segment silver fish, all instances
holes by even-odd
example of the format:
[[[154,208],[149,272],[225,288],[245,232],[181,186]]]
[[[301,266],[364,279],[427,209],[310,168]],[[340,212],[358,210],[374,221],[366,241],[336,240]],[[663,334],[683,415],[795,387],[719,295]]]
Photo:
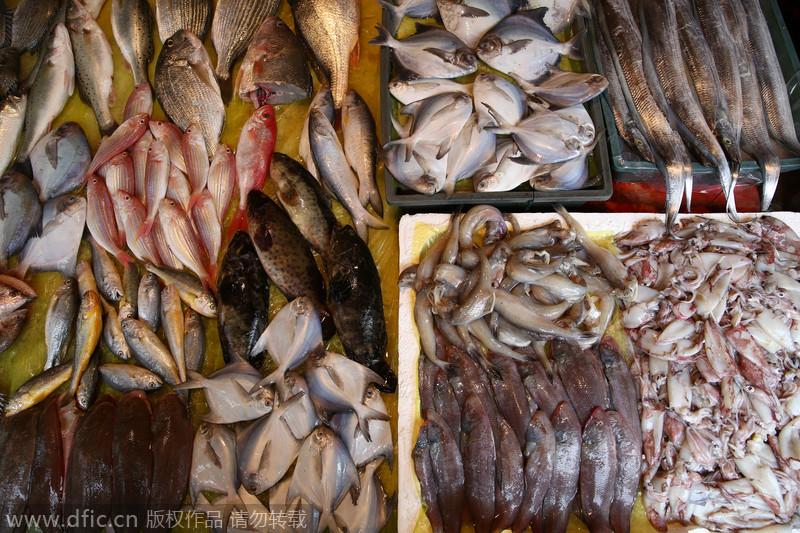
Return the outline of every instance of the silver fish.
[[[161,322],[163,326],[165,336],[173,358],[175,361],[181,381],[186,381],[186,364],[184,356],[184,318],[180,299],[177,290],[173,285],[167,285],[161,293]]]
[[[45,344],[47,348],[47,356],[44,367],[44,371],[58,364],[63,356],[71,336],[72,326],[78,311],[78,296],[76,282],[74,278],[67,278],[55,291],[49,304],[45,322]]]
[[[5,259],[19,252],[27,242],[29,237],[40,220],[42,209],[38,199],[38,194],[31,180],[21,173],[14,171],[7,171],[0,179],[0,193],[3,199],[3,207],[4,213],[2,231],[2,240],[0,244],[0,256],[5,264]]]
[[[109,350],[117,357],[123,360],[129,360],[132,355],[124,336],[121,326],[120,317],[116,310],[113,306],[105,305],[105,312],[102,337]]]
[[[447,155],[440,159],[436,158],[438,150],[435,146],[421,145],[413,153],[414,157],[406,161],[406,149],[401,146],[389,147],[389,149],[378,148],[378,154],[386,168],[400,183],[421,194],[432,195],[441,190],[444,186],[446,177]]]
[[[275,15],[279,5],[279,0],[262,0],[253,2],[249,0],[222,0],[217,3],[214,13],[211,29],[211,39],[217,54],[217,65],[215,71],[219,78],[225,80],[229,79],[234,62],[244,54],[258,27],[266,18]]]
[[[365,208],[368,202],[379,216],[383,216],[383,204],[376,182],[376,148],[378,141],[374,119],[366,103],[355,90],[351,89],[346,92],[341,114],[344,150],[347,160],[357,173],[359,186],[359,199]]]
[[[319,181],[319,174],[314,163],[309,140],[309,122],[311,112],[316,109],[322,112],[329,122],[334,123],[334,110],[331,92],[329,86],[323,86],[319,88],[308,109],[301,134],[298,147],[298,152],[309,172]]]
[[[184,29],[189,31],[204,42],[211,24],[212,0],[156,0],[154,5],[160,40],[164,42],[177,31]]]
[[[96,393],[99,380],[99,376],[98,367],[100,355],[96,350],[90,359],[88,364],[82,375],[75,394],[75,404],[83,411],[87,411],[92,404]]]
[[[20,262],[14,270],[22,276],[29,270],[38,272],[45,271],[57,271],[68,277],[74,270],[81,238],[84,230],[87,210],[87,204],[85,198],[70,194],[50,201],[57,204],[55,216],[44,225],[40,235],[32,237],[28,240],[20,256]]]
[[[478,125],[482,128],[499,125],[489,112],[489,108],[493,109],[495,113],[502,117],[504,122],[517,125],[525,116],[527,109],[525,94],[518,86],[499,75],[487,72],[481,72],[475,79],[472,92],[476,111],[478,118]]]
[[[140,364],[159,375],[168,383],[173,386],[177,385],[180,381],[176,365],[168,350],[161,341],[145,324],[138,320],[130,318],[121,320],[122,331],[134,357]]]
[[[161,288],[157,276],[151,272],[147,272],[141,278],[138,287],[137,295],[138,313],[138,318],[154,332],[156,332],[158,328],[160,320],[161,296]]]
[[[464,92],[471,95],[474,89],[474,84],[463,84],[453,80],[438,78],[405,79],[400,77],[396,77],[389,81],[389,88],[390,94],[402,104],[405,105],[445,92]]]
[[[445,28],[464,42],[473,51],[484,34],[512,12],[512,7],[507,0],[437,0],[437,7]]]
[[[152,38],[152,27],[153,23],[150,5],[146,0],[112,0],[111,13],[111,24],[114,37],[126,62],[132,70],[134,85],[138,87],[148,83],[148,65],[154,54],[154,48]]]
[[[527,0],[519,9],[534,9],[544,7],[548,8],[543,17],[544,24],[555,34],[560,33],[571,25],[576,16],[590,17],[591,9],[588,0]]]
[[[300,374],[294,371],[288,371],[285,376],[286,387],[289,392],[289,398],[297,395],[301,395],[300,400],[291,407],[288,411],[285,420],[295,438],[302,440],[306,438],[313,430],[316,427],[322,423],[318,415],[309,393],[308,385],[304,377]]]
[[[467,121],[463,128],[454,141],[447,160],[447,168],[446,179],[443,190],[448,197],[453,194],[457,182],[470,177],[485,164],[494,159],[496,147],[496,135],[489,130],[480,127],[478,116],[474,113]]]
[[[188,306],[202,315],[211,318],[216,317],[217,311],[216,301],[213,296],[205,292],[199,280],[190,274],[182,271],[172,269],[168,267],[157,267],[151,264],[144,266],[149,271],[154,273],[166,283],[175,285],[183,302]]]
[[[107,363],[109,364],[100,365],[98,369],[101,377],[106,383],[114,389],[123,392],[134,389],[140,389],[147,392],[156,390],[162,386],[162,381],[160,377],[149,370],[130,364]]]
[[[540,98],[554,106],[567,107],[583,103],[602,93],[608,87],[608,81],[604,76],[594,73],[581,73],[566,71],[550,66],[546,78],[536,84],[523,83],[522,87],[526,93]]]
[[[383,457],[391,466],[392,462],[394,449],[389,421],[375,420],[367,421],[370,431],[371,442],[366,439],[358,427],[358,419],[355,413],[336,413],[331,419],[331,427],[340,437],[349,451],[351,457],[358,468]],[[373,409],[388,414],[388,412],[381,395],[377,388],[371,385],[367,389],[364,399],[364,404]]]
[[[387,523],[391,510],[391,506],[380,480],[376,475],[377,469],[381,463],[380,458],[367,464],[364,470],[359,476],[359,491],[358,500],[354,503],[351,498],[344,498],[335,511],[336,518],[347,525],[349,531],[380,531]]]
[[[394,0],[394,3],[387,0],[378,0],[378,2],[389,15],[390,22],[389,29],[395,33],[404,17],[422,19],[434,17],[438,12],[438,8],[435,0]]]
[[[98,245],[94,239],[90,237],[89,242],[92,249],[92,263],[93,271],[101,295],[110,300],[117,302],[124,292],[122,280],[108,253]]]
[[[74,122],[65,122],[42,138],[31,151],[30,158],[34,181],[39,189],[40,200],[44,202],[49,199],[78,190],[83,184],[85,177],[85,173],[91,161],[91,151],[85,134],[80,125]]]
[[[127,318],[136,318],[138,315],[138,290],[140,279],[137,265],[134,263],[123,267],[123,281],[124,293],[119,303],[119,320]]]
[[[186,368],[193,371],[198,372],[203,363],[205,354],[206,344],[205,328],[200,314],[189,308],[184,315],[184,355]]]
[[[3,139],[3,145],[0,151],[0,169],[3,173],[13,161],[23,132],[25,120],[27,104],[27,97],[24,93],[19,96],[12,94],[5,98],[0,105],[0,139]]]

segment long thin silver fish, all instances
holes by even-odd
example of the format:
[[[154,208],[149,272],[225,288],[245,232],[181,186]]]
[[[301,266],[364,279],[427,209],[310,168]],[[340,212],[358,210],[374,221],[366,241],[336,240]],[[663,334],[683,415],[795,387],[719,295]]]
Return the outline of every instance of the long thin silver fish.
[[[378,141],[374,119],[365,101],[355,90],[351,89],[346,93],[342,109],[342,125],[345,155],[352,168],[357,172],[359,186],[358,191],[359,198],[363,206],[370,204],[379,216],[383,216],[383,203],[376,184],[376,148]]]
[[[44,368],[46,370],[58,364],[66,348],[71,335],[72,327],[78,308],[77,282],[72,278],[66,278],[52,296],[47,312],[45,324],[45,342],[47,349],[47,356]]]

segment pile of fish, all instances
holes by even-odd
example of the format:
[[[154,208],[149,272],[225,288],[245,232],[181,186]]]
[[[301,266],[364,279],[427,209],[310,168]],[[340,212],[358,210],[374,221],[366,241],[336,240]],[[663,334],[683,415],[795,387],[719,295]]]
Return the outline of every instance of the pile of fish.
[[[588,348],[601,339],[616,308],[615,295],[630,299],[636,284],[612,253],[592,242],[583,229],[566,211],[560,210],[570,229],[556,222],[528,230],[508,232],[505,219],[495,208],[478,205],[462,217],[455,215],[446,233],[433,243],[416,267],[403,273],[404,282],[414,285],[417,292],[414,314],[422,348],[419,377],[423,422],[413,455],[433,531],[460,531],[464,509],[468,509],[477,531],[523,530],[533,523],[535,531],[565,531],[579,485],[582,515],[592,530],[626,531],[639,484],[641,438],[638,424],[638,400],[634,379],[614,342],[609,336],[595,349]],[[473,233],[481,227],[485,230],[482,247],[474,248]],[[545,341],[552,341],[548,356]]]
[[[744,152],[757,162],[761,173],[761,210],[768,210],[776,189],[780,171],[780,156],[790,152],[800,156],[800,150],[785,83],[767,24],[758,0],[646,0],[638,3],[638,12],[625,0],[600,0],[596,3],[597,21],[595,30],[602,71],[609,79],[609,98],[619,134],[646,160],[656,165],[667,181],[666,226],[671,229],[685,193],[687,209],[691,206],[692,184],[691,151],[696,160],[716,171],[732,218],[738,219],[733,194]]]
[[[153,409],[144,392],[134,390],[123,395],[116,401],[109,396],[99,399],[85,415],[70,402],[59,408],[59,396],[52,396],[42,405],[15,415],[4,417],[0,423],[0,439],[4,451],[0,464],[1,513],[5,520],[19,518],[24,528],[34,525],[46,533],[62,531],[65,525],[87,530],[98,530],[113,523],[115,531],[168,531],[152,527],[151,520],[156,515],[166,516],[178,510],[188,485],[192,447],[192,426],[187,405],[179,395],[173,393],[163,396]],[[4,522],[4,529],[13,531],[13,526]]]
[[[579,2],[569,2],[564,10],[525,4],[519,11],[512,2],[436,1],[445,29],[417,23],[415,34],[398,40],[384,26],[378,26],[379,36],[370,42],[392,48],[393,65],[398,74],[389,84],[391,93],[403,106],[398,113],[409,117],[402,125],[393,114],[392,120],[397,139],[387,142],[379,153],[387,168],[400,183],[422,194],[431,195],[442,191],[450,198],[460,180],[471,178],[475,192],[508,191],[526,182],[538,190],[563,190],[585,188],[595,183],[589,178],[588,157],[598,140],[592,120],[583,104],[603,91],[608,82],[599,74],[567,72],[556,67],[562,56],[581,60],[578,47],[586,31],[579,31],[568,41],[562,43],[554,34],[571,26]],[[449,79],[471,75],[479,69],[478,59],[514,80],[488,72],[480,72],[471,83],[460,83]],[[396,6],[381,2],[396,17],[412,2]]]
[[[36,298],[36,292],[26,283],[22,280],[12,276],[1,274],[0,279],[0,353],[14,342],[21,332],[29,314],[29,310],[24,306]]]
[[[292,301],[278,312],[256,343],[254,351],[266,350],[277,368],[265,378],[243,359],[233,356],[227,365],[207,378],[195,373],[177,389],[203,388],[210,409],[195,436],[190,485],[191,502],[197,511],[204,511],[209,502],[200,493],[206,491],[222,495],[212,501],[214,506],[224,505],[223,531],[227,526],[234,506],[247,510],[247,531],[262,531],[271,513],[304,512],[302,531],[340,530],[377,532],[386,524],[389,512],[388,501],[375,471],[383,460],[393,461],[393,445],[388,412],[379,392],[370,382],[380,382],[381,378],[371,370],[341,355],[324,350],[321,322],[312,302],[303,296]],[[251,424],[236,432],[223,425],[253,420]],[[268,493],[269,509],[252,496]],[[305,363],[304,376],[293,370]]]
[[[624,305],[623,323],[638,349],[632,367],[643,403],[642,426],[644,445],[644,501],[650,523],[664,532],[669,522],[695,523],[719,532],[797,522],[800,487],[797,470],[800,453],[798,374],[798,315],[800,308],[798,274],[800,239],[783,221],[766,215],[740,225],[702,218],[684,218],[669,236],[662,222],[653,220],[642,223],[616,239],[624,262],[639,284],[638,297]]]

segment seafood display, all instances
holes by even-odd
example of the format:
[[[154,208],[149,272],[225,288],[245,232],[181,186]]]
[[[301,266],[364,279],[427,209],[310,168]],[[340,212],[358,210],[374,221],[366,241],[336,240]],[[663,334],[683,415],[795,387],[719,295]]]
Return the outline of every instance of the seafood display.
[[[552,33],[572,26],[574,11],[567,17],[550,17],[546,25],[548,7],[529,8],[517,11],[512,2],[440,2],[436,3],[445,28],[416,23],[416,33],[398,39],[384,26],[378,26],[379,35],[370,42],[391,48],[395,76],[389,83],[391,95],[404,105],[391,118],[396,137],[385,143],[379,154],[386,167],[402,185],[427,196],[442,192],[446,198],[452,197],[459,181],[471,179],[474,192],[512,191],[524,184],[536,190],[572,190],[590,187],[600,178],[597,173],[590,177],[589,158],[599,138],[592,119],[583,104],[604,91],[608,83],[600,74],[568,72],[558,68],[562,57],[583,60],[579,47],[586,30],[577,30],[563,43]],[[479,60],[514,80],[483,70],[475,76]],[[467,76],[470,83],[461,84],[449,79]],[[384,4],[396,16],[401,9]]]

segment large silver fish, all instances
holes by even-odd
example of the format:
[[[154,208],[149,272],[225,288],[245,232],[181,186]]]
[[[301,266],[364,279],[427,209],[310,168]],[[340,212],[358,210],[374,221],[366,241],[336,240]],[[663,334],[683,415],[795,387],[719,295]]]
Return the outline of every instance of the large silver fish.
[[[394,2],[386,0],[378,0],[378,2],[389,15],[390,22],[389,29],[395,33],[404,17],[422,19],[434,17],[438,12],[438,8],[435,0],[394,0]]]
[[[391,511],[391,506],[380,480],[376,475],[377,468],[381,465],[381,459],[377,459],[367,465],[359,477],[359,493],[358,500],[354,503],[351,498],[344,498],[335,511],[336,516],[341,522],[346,523],[349,531],[380,531],[387,522]]]
[[[0,138],[3,144],[0,148],[0,170],[4,173],[14,159],[24,128],[27,104],[27,96],[24,94],[18,96],[13,94],[6,97],[0,104]]]
[[[78,190],[83,185],[85,174],[91,161],[91,151],[85,134],[80,125],[74,122],[65,122],[42,138],[33,149],[30,155],[30,159],[33,173],[33,179],[40,191],[39,196],[42,202],[58,196]]]
[[[519,9],[533,9],[545,7],[547,10],[543,18],[544,24],[555,34],[560,33],[572,24],[576,16],[580,16],[589,17],[591,13],[591,8],[588,0],[526,0]]]
[[[275,15],[280,2],[279,0],[221,0],[217,3],[214,13],[211,29],[211,39],[217,54],[216,75],[221,79],[226,80],[230,78],[231,70],[234,62],[244,54],[260,24],[268,17]]]
[[[438,10],[446,29],[461,39],[473,51],[484,34],[512,12],[512,5],[506,0],[436,0]]]
[[[200,41],[204,41],[211,25],[212,0],[155,0],[155,11],[159,37],[164,44],[170,36],[180,30],[187,30],[198,37]]]
[[[40,235],[29,238],[21,254],[19,264],[14,270],[23,276],[29,269],[36,272],[47,271],[59,271],[65,276],[71,275],[74,270],[81,238],[84,230],[87,210],[86,198],[71,194],[54,200],[57,204],[55,216],[44,225]]]
[[[148,66],[154,55],[154,47],[152,37],[152,27],[153,23],[150,5],[146,0],[112,0],[111,13],[111,24],[114,37],[126,62],[131,67],[135,87],[149,82],[148,73]]]
[[[383,457],[391,466],[392,462],[394,449],[390,425],[388,421],[370,420],[367,423],[370,429],[371,440],[367,440],[358,427],[358,417],[353,413],[345,412],[334,415],[331,420],[331,426],[337,433],[345,444],[356,466],[360,467],[379,459]],[[364,404],[378,411],[388,413],[387,409],[379,391],[375,386],[369,386],[365,392]]]
[[[0,263],[5,263],[6,259],[20,251],[25,245],[29,237],[39,223],[41,218],[42,208],[38,200],[38,195],[32,181],[22,174],[13,170],[5,173],[0,179],[0,195],[2,195],[3,212],[2,237],[0,241]]]
[[[11,25],[11,46],[17,49],[20,53],[27,52],[32,53],[38,49],[40,44],[55,21],[59,10],[59,0],[21,0],[17,5],[13,13],[13,21]]]

